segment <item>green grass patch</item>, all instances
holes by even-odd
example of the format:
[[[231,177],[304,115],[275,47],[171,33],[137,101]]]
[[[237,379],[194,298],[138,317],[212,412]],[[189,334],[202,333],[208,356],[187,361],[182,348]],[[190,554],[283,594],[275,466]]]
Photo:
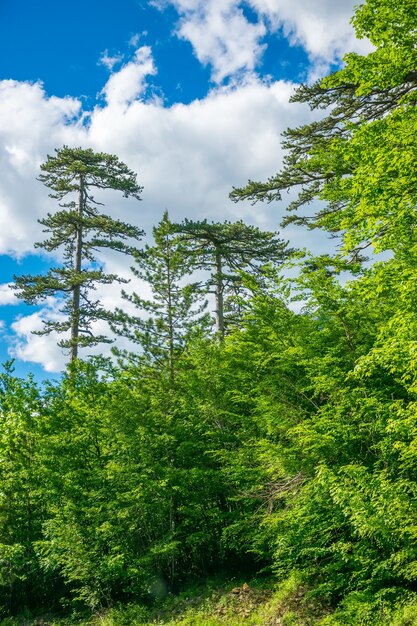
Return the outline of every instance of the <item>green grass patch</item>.
[[[311,597],[308,589],[298,574],[294,574],[279,585],[275,580],[257,579],[251,581],[210,579],[202,585],[194,585],[178,595],[169,595],[151,608],[133,603],[116,606],[105,611],[86,616],[72,614],[69,618],[49,615],[36,617],[23,616],[19,618],[9,618],[1,622],[2,626],[279,626],[417,626],[417,594],[408,593],[397,597],[395,593],[372,597],[366,594],[350,594],[335,611]]]

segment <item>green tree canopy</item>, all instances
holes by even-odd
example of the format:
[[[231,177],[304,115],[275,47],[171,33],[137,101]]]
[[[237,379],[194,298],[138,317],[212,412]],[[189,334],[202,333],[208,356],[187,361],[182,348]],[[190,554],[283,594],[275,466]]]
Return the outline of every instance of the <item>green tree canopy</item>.
[[[282,170],[266,182],[249,181],[246,187],[232,190],[231,199],[272,200],[281,199],[281,192],[295,188],[299,194],[287,209],[294,214],[284,219],[283,224],[294,222],[314,228],[319,227],[342,237],[342,252],[358,256],[360,251],[373,244],[378,251],[397,248],[403,244],[410,245],[415,239],[414,230],[416,197],[415,142],[417,115],[415,105],[417,94],[417,54],[415,43],[417,24],[417,10],[413,0],[400,0],[394,4],[386,0],[370,0],[358,8],[353,21],[358,37],[368,37],[377,48],[365,57],[352,52],[345,56],[343,68],[311,86],[301,86],[293,96],[292,101],[308,103],[311,109],[325,109],[326,115],[319,120],[285,132],[283,146],[288,151]],[[314,199],[324,201],[311,216],[303,214],[299,208],[309,205]]]

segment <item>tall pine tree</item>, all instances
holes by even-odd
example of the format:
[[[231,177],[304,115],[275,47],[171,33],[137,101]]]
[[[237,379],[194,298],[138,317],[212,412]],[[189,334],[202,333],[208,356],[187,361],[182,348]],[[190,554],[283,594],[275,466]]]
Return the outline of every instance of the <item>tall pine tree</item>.
[[[153,230],[154,245],[146,245],[144,251],[136,251],[134,257],[137,265],[131,268],[134,275],[145,283],[147,291],[151,292],[151,298],[143,298],[139,294],[122,292],[123,297],[137,308],[139,315],[133,315],[121,309],[117,309],[117,321],[113,326],[114,330],[140,346],[139,360],[143,357],[160,368],[167,364],[171,379],[174,379],[175,362],[185,347],[187,337],[195,327],[209,322],[204,312],[206,301],[201,302],[201,288],[197,282],[190,283],[187,279],[193,271],[194,258],[185,252],[184,244],[178,236],[173,234],[173,227],[166,210],[162,219]],[[115,350],[119,355],[136,360],[138,356]]]
[[[70,350],[71,362],[77,358],[79,348],[109,341],[104,335],[95,335],[92,330],[92,323],[98,320],[109,320],[110,312],[102,307],[101,302],[90,298],[90,293],[99,284],[121,283],[126,281],[115,274],[106,273],[98,264],[96,254],[98,250],[109,249],[129,254],[134,250],[127,240],[141,238],[143,231],[135,226],[130,225],[99,212],[98,205],[92,194],[93,190],[109,189],[121,191],[124,197],[132,196],[139,200],[142,189],[137,182],[136,175],[116,156],[103,153],[94,153],[92,149],[73,148],[65,147],[56,151],[56,156],[48,156],[47,161],[42,165],[39,180],[52,190],[50,196],[60,202],[68,198],[67,202],[60,204],[61,209],[40,221],[49,237],[35,246],[51,253],[63,248],[63,265],[49,270],[46,275],[15,277],[16,295],[29,304],[35,304],[49,296],[57,296],[63,304],[61,311],[66,317],[62,320],[46,322],[43,330],[37,334],[48,334],[53,331],[60,333],[70,333],[69,337],[60,341],[59,345]]]
[[[277,237],[276,232],[262,231],[257,227],[245,224],[241,221],[234,222],[210,223],[206,221],[192,221],[187,219],[183,222],[173,226],[193,260],[194,269],[205,270],[209,272],[209,277],[206,284],[209,291],[215,296],[215,309],[216,331],[220,339],[224,336],[228,322],[232,322],[235,315],[226,320],[226,311],[228,307],[233,308],[233,298],[242,294],[244,290],[241,278],[241,272],[259,273],[263,264],[272,263],[282,263],[288,254],[287,243]]]

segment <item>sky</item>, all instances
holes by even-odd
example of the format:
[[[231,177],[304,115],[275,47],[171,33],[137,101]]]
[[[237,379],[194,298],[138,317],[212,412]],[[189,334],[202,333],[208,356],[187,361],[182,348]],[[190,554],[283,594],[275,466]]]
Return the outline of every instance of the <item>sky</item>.
[[[279,138],[284,129],[309,122],[314,114],[304,105],[288,103],[297,84],[313,81],[339,66],[346,51],[369,52],[369,42],[356,40],[350,21],[356,0],[120,0],[74,0],[70,2],[51,0],[0,0],[0,363],[14,357],[17,375],[32,373],[39,378],[53,376],[64,368],[68,357],[57,345],[57,336],[34,336],[31,331],[43,329],[43,321],[59,317],[57,302],[52,298],[32,308],[17,300],[9,286],[14,275],[39,274],[61,262],[34,249],[34,243],[42,240],[42,228],[36,220],[57,209],[47,190],[37,179],[41,164],[61,146],[90,148],[116,155],[137,173],[138,181],[144,188],[141,202],[111,192],[100,198],[105,204],[105,212],[150,232],[167,208],[172,219],[242,220],[268,230],[278,230],[286,202],[271,204],[232,203],[227,196],[233,187],[243,186],[248,179],[264,180],[280,170],[283,157]],[[290,227],[280,234],[294,246],[307,247],[318,253],[328,245],[323,234]],[[100,260],[106,270],[130,277],[129,263],[113,254],[103,254]],[[111,308],[119,300],[119,287],[105,286],[97,294]]]

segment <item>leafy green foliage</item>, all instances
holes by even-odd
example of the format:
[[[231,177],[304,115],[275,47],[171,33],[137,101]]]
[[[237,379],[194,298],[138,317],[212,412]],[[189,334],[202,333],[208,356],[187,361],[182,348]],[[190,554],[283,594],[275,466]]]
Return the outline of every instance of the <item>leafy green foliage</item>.
[[[357,9],[354,21],[359,36],[369,36],[376,49],[366,57],[348,54],[344,68],[311,87],[301,87],[294,99],[326,110],[323,119],[285,133],[288,157],[283,171],[266,183],[254,183],[233,192],[233,198],[275,199],[283,189],[300,188],[294,204],[295,220],[343,236],[341,255],[314,257],[297,255],[297,277],[284,279],[277,271],[288,251],[276,236],[242,224],[193,222],[172,225],[166,215],[154,231],[155,244],[135,253],[137,277],[150,284],[153,297],[127,296],[148,318],[118,313],[124,334],[138,342],[142,357],[116,367],[104,360],[73,363],[60,381],[41,390],[30,380],[18,380],[8,368],[0,380],[0,591],[4,615],[24,606],[45,606],[45,584],[54,599],[95,610],[107,607],[112,622],[146,621],[164,597],[182,589],[215,572],[266,573],[284,582],[285,611],[274,598],[267,609],[245,615],[249,623],[315,624],[325,626],[405,626],[415,624],[417,569],[417,342],[415,129],[416,6],[410,1],[369,0]],[[195,269],[209,274],[204,291],[215,290],[217,334],[189,331],[201,288],[186,275]],[[236,615],[205,598],[200,607],[184,613],[179,624],[239,623]],[[77,176],[50,178],[57,195],[75,190]],[[362,251],[370,247],[389,254],[371,264],[361,263]],[[298,213],[300,207],[316,199],[326,202],[310,219]],[[238,322],[227,326],[227,300]],[[94,185],[100,180],[94,166],[90,171]],[[237,613],[240,602],[229,599]],[[234,590],[239,597],[249,589]]]
[[[42,537],[42,523],[45,518],[48,490],[43,463],[43,414],[41,392],[32,379],[23,380],[14,376],[12,363],[7,363],[0,377],[0,575],[0,616],[26,607],[55,605],[54,590],[60,586],[59,578],[51,579],[42,571],[35,546],[35,542]],[[48,598],[47,588],[53,596]]]
[[[359,258],[361,251],[374,244],[378,250],[392,249],[401,242],[408,243],[413,230],[410,226],[415,205],[413,178],[414,149],[411,138],[415,135],[416,62],[415,41],[417,14],[412,0],[402,0],[394,6],[386,0],[369,0],[358,8],[353,22],[360,37],[368,36],[378,48],[365,57],[352,53],[345,56],[345,67],[311,86],[300,86],[292,101],[307,102],[312,109],[326,109],[329,113],[320,120],[285,132],[283,145],[288,151],[283,170],[264,183],[249,181],[245,188],[233,190],[231,197],[236,201],[247,198],[256,201],[281,199],[281,192],[295,188],[299,195],[287,209],[296,213],[284,219],[283,224],[294,222],[314,228],[319,227],[342,237],[342,252]],[[298,210],[317,199],[325,201],[313,215],[306,215]]]

